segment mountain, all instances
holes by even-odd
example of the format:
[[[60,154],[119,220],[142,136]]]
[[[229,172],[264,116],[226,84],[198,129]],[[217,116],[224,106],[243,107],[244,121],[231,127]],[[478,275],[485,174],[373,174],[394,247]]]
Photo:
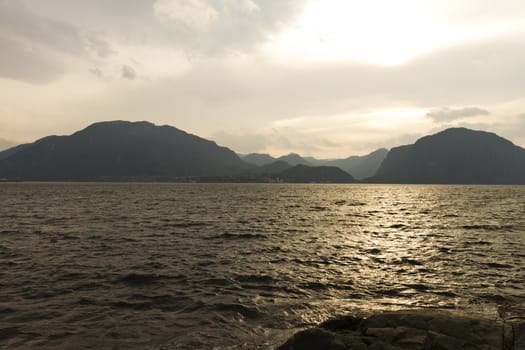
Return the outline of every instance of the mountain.
[[[31,180],[172,180],[182,177],[217,176],[226,176],[237,173],[249,167],[232,151],[213,142],[190,134],[170,126],[157,126],[148,122],[113,121],[96,123],[69,136],[49,136],[15,150],[8,150],[9,155],[0,161],[0,178]]]
[[[325,165],[329,162],[333,160],[331,159],[317,159],[313,157],[309,156],[304,156],[303,159],[311,165],[316,166],[320,166]]]
[[[345,159],[328,160],[323,163],[325,165],[338,167],[351,174],[357,179],[361,180],[375,175],[378,169],[388,153],[387,149],[382,148],[364,156],[352,156]]]
[[[375,174],[381,163],[385,158],[388,152],[386,149],[379,149],[365,156],[353,156],[343,159],[317,159],[313,157],[304,157],[295,153],[291,153],[285,156],[280,156],[277,160],[285,162],[293,166],[301,164],[311,166],[335,166],[352,175],[357,179],[361,180],[375,175]],[[241,157],[245,162],[259,166],[264,166],[276,161],[276,159],[268,155],[264,154],[253,153]]]
[[[276,159],[267,154],[257,153],[253,153],[245,155],[240,158],[247,163],[252,164],[258,166],[264,166],[272,163],[276,161]]]
[[[308,183],[312,182],[319,183],[353,183],[357,181],[349,174],[336,167],[325,166],[313,167],[300,164],[283,171],[276,176],[287,182]]]
[[[286,162],[287,163],[293,166],[300,165],[311,165],[311,164],[299,155],[295,153],[290,153],[290,154],[277,158],[277,160]]]
[[[28,147],[31,144],[23,144],[16,146],[0,152],[0,161],[7,158],[16,153]]]
[[[525,149],[517,146],[511,142],[495,134],[482,131],[476,131],[464,128],[451,128],[430,136],[423,137],[414,144],[394,148],[390,151],[378,170],[376,176],[367,180],[371,182],[392,183],[436,183],[479,184],[525,184]]]
[[[282,172],[291,168],[292,168],[292,166],[286,162],[282,161],[275,161],[275,162],[262,166],[252,170],[252,173],[259,175],[266,175],[264,176],[278,174]]]

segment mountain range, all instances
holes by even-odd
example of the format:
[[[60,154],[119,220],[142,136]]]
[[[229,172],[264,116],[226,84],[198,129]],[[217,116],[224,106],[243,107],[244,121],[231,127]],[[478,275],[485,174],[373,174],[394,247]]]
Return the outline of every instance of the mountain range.
[[[213,142],[170,126],[157,126],[148,122],[113,121],[96,123],[69,136],[50,136],[0,152],[0,179],[34,181],[205,181],[302,182],[351,183],[360,180],[371,183],[416,183],[525,184],[525,150],[509,141],[492,133],[461,128],[453,128],[419,139],[415,144],[396,147],[389,151],[381,149],[364,156],[354,156],[342,159],[321,160],[292,153],[278,158],[265,154],[249,154],[240,157],[234,152]]]
[[[387,149],[382,148],[364,156],[353,156],[342,159],[318,159],[311,157],[303,157],[295,153],[291,153],[287,155],[276,158],[272,157],[268,154],[254,153],[241,156],[244,161],[251,164],[259,166],[266,166],[277,161],[283,161],[291,165],[322,166],[327,166],[336,167],[352,175],[356,179],[361,180],[373,176],[388,153]]]

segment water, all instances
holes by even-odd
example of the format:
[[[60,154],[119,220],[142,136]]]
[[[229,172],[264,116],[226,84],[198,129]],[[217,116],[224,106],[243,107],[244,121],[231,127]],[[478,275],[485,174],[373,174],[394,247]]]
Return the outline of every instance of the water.
[[[354,312],[418,307],[458,309],[493,316],[499,307],[525,301],[525,186],[467,186],[314,185],[248,184],[51,184],[7,183],[0,186],[0,349],[271,349],[297,330],[336,315]]]

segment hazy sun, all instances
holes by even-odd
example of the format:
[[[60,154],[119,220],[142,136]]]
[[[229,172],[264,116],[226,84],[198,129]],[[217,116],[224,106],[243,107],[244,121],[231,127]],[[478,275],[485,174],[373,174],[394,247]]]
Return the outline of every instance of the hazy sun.
[[[440,48],[493,35],[513,29],[514,23],[487,23],[472,25],[460,24],[448,19],[439,7],[439,2],[433,1],[411,0],[313,0],[293,27],[276,37],[272,44],[271,50],[276,56],[307,60],[348,60],[381,65],[394,65],[403,63],[418,56]]]

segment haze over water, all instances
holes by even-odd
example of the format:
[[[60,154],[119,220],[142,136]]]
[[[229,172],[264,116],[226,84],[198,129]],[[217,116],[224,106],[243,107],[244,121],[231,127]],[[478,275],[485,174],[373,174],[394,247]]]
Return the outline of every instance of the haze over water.
[[[257,184],[109,184],[9,183],[0,185],[0,259],[1,269],[0,320],[0,348],[11,349],[43,348],[70,349],[270,349],[281,343],[296,330],[340,314],[416,307],[456,309],[492,317],[500,307],[525,301],[525,186],[311,185]]]

